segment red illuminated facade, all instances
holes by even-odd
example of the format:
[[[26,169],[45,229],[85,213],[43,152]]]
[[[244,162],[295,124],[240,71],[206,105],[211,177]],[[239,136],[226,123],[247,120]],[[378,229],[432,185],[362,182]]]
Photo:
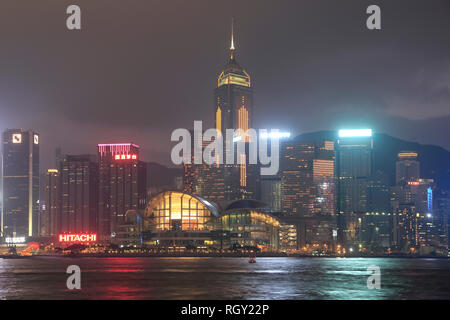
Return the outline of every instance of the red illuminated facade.
[[[144,209],[146,204],[146,163],[139,160],[139,146],[132,143],[119,143],[115,144],[98,144],[98,155],[100,179],[99,198],[99,234],[100,240],[107,240],[117,232],[117,226],[123,223],[124,217],[127,210],[133,210]]]

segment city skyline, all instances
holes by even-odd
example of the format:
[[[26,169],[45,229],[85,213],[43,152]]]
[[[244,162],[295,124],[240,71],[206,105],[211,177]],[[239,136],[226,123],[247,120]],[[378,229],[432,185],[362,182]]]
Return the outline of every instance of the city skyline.
[[[26,41],[16,43],[11,32],[3,37],[11,49],[2,60],[7,61],[0,80],[9,86],[2,93],[1,111],[7,115],[0,120],[0,129],[20,127],[34,129],[42,135],[41,168],[52,167],[54,150],[58,146],[67,154],[95,153],[96,144],[103,141],[132,141],[142,146],[142,159],[170,165],[168,141],[172,130],[179,127],[189,128],[193,120],[204,120],[214,127],[214,118],[209,111],[214,106],[210,93],[224,61],[229,40],[230,17],[235,16],[235,41],[240,60],[255,80],[255,127],[278,127],[296,134],[321,130],[336,130],[357,124],[406,140],[438,145],[448,150],[448,86],[446,56],[449,50],[445,32],[448,21],[443,13],[447,4],[433,3],[418,21],[414,20],[424,4],[408,3],[410,13],[397,22],[398,4],[384,4],[383,29],[376,35],[364,28],[364,5],[328,5],[331,11],[344,14],[345,22],[322,11],[316,20],[308,19],[307,14],[319,14],[319,6],[310,3],[281,5],[269,21],[251,14],[249,4],[244,4],[238,13],[217,3],[219,17],[198,16],[194,12],[200,4],[182,5],[186,13],[177,25],[179,16],[144,19],[146,13],[153,14],[145,4],[128,9],[127,13],[136,15],[135,23],[119,27],[114,24],[122,12],[111,9],[101,23],[94,23],[87,14],[84,28],[78,33],[69,33],[62,28],[57,28],[58,5],[48,12],[53,15],[33,31],[17,27],[25,18],[31,24],[37,24],[37,17],[28,17],[25,11],[14,21],[1,17],[6,24]],[[42,38],[44,31],[58,39],[59,47],[44,41],[30,48],[32,37]],[[94,4],[79,4],[97,18],[100,9]],[[394,65],[388,61],[402,52],[407,57]],[[164,39],[153,31],[157,27],[166,27]],[[104,63],[93,65],[99,55],[105,56]],[[424,32],[409,36],[411,30],[426,28]],[[158,10],[170,13],[170,5],[163,5]],[[23,8],[17,3],[9,8],[18,12]],[[307,31],[312,29],[320,31],[321,36]],[[270,9],[261,3],[262,13]],[[113,36],[105,32],[112,27]],[[130,40],[125,34],[137,36]],[[422,55],[417,54],[417,48],[421,48]],[[65,139],[63,132],[71,132]],[[333,28],[338,22],[341,28]],[[78,85],[83,77],[83,85]]]
[[[401,162],[390,159],[390,165],[377,165],[375,130],[363,121],[340,127],[335,134],[320,137],[314,132],[306,141],[300,136],[291,137],[292,127],[285,131],[280,145],[269,138],[270,144],[275,144],[276,170],[267,177],[259,172],[260,164],[251,162],[252,154],[258,147],[248,130],[254,130],[256,120],[265,114],[257,109],[254,102],[254,76],[239,64],[239,44],[234,19],[230,19],[228,60],[217,76],[217,87],[213,90],[214,106],[200,118],[202,122],[194,122],[194,130],[183,129],[189,144],[187,154],[183,146],[181,159],[192,160],[191,142],[199,144],[201,154],[209,148],[203,138],[203,120],[213,117],[218,139],[228,131],[241,130],[237,137],[230,139],[233,150],[226,146],[226,153],[239,161],[235,163],[197,163],[183,162],[183,176],[178,176],[168,185],[159,185],[154,189],[147,186],[147,163],[141,160],[141,147],[132,140],[119,140],[91,141],[97,144],[97,155],[85,153],[77,154],[56,148],[54,153],[55,169],[40,165],[41,134],[33,128],[24,135],[23,129],[4,130],[2,154],[3,162],[4,208],[2,215],[2,230],[5,236],[54,236],[59,233],[88,232],[98,234],[101,242],[128,242],[127,236],[140,239],[136,244],[158,244],[159,239],[144,233],[152,231],[154,225],[161,224],[168,234],[161,234],[162,240],[174,232],[194,231],[197,224],[207,222],[203,210],[191,231],[190,213],[184,216],[185,197],[198,197],[199,202],[212,203],[213,211],[221,212],[223,221],[203,226],[212,233],[221,231],[219,224],[238,232],[228,220],[249,223],[254,219],[274,228],[266,240],[245,240],[257,245],[278,250],[278,242],[273,235],[278,233],[278,227],[290,233],[293,227],[297,230],[297,250],[310,244],[318,245],[322,241],[325,252],[341,253],[357,247],[361,254],[383,252],[388,248],[406,252],[410,247],[435,246],[429,237],[434,236],[436,230],[415,228],[414,224],[427,225],[427,216],[433,213],[433,193],[445,192],[445,173],[423,170],[424,176],[420,174],[420,161],[429,157],[420,150],[394,150]],[[37,196],[39,176],[45,171],[45,196],[41,193]],[[204,245],[205,235],[193,241],[195,245]],[[158,193],[170,190],[157,205]],[[16,182],[19,166],[25,180]],[[153,206],[164,208],[158,219]],[[221,150],[215,149],[213,157],[219,162]],[[372,216],[376,213],[387,214],[380,219]],[[175,198],[179,204],[172,206],[172,191]],[[171,136],[171,142],[176,141],[176,129]],[[216,240],[213,235],[211,240],[206,240],[211,246]],[[277,120],[267,122],[272,129]],[[237,232],[233,241],[241,243]],[[260,202],[263,197],[271,207]],[[157,108],[153,114],[162,117]],[[419,222],[416,212],[425,220]],[[46,199],[52,204],[46,209]],[[395,163],[395,174],[390,170]],[[177,120],[171,119],[169,127]],[[413,242],[411,232],[416,235]],[[115,115],[107,112],[106,117]]]
[[[205,0],[128,0],[34,1],[26,5],[16,0],[0,0],[0,115],[1,148],[0,173],[0,300],[157,300],[154,307],[170,318],[248,316],[279,318],[281,307],[291,315],[304,304],[285,300],[435,300],[450,299],[450,41],[450,0],[365,0],[329,1],[256,0],[217,2]],[[333,306],[329,314],[340,312]]]

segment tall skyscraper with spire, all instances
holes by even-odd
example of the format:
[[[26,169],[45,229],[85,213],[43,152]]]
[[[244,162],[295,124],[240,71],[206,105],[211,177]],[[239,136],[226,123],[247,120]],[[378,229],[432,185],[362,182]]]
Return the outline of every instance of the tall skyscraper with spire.
[[[185,166],[184,183],[185,191],[197,194],[209,200],[219,203],[242,199],[260,199],[260,184],[259,165],[248,163],[249,139],[244,137],[246,153],[240,154],[234,153],[234,164],[208,165],[204,163],[198,165],[194,164]],[[214,105],[215,125],[225,138],[227,129],[235,130],[240,129],[245,132],[252,127],[253,97],[250,76],[236,61],[234,27],[232,22],[231,31],[231,40],[229,52],[229,59],[225,67],[219,74],[217,86],[214,91]],[[225,162],[227,150],[225,150],[224,160]],[[238,156],[241,163],[237,164]]]
[[[227,128],[235,130],[240,129],[245,132],[252,127],[253,113],[253,93],[250,75],[238,63],[236,59],[236,52],[234,34],[234,24],[232,20],[231,31],[231,39],[229,57],[228,62],[223,70],[219,73],[217,87],[214,91],[215,107],[215,122],[216,128],[225,137]],[[260,187],[259,166],[248,164],[248,140],[244,137],[246,146],[246,154],[235,154],[236,157],[240,157],[241,164],[235,164],[231,165],[227,164],[223,165],[224,183],[225,188],[224,192],[226,200],[249,199],[260,199]],[[235,158],[235,163],[237,163],[237,158]]]
[[[218,82],[217,87],[214,92],[215,100],[215,120],[216,128],[224,134],[226,129],[241,129],[244,131],[252,127],[253,97],[250,75],[237,63],[236,58],[234,40],[234,28],[232,22],[231,42],[230,49],[229,60],[225,67],[218,77]]]

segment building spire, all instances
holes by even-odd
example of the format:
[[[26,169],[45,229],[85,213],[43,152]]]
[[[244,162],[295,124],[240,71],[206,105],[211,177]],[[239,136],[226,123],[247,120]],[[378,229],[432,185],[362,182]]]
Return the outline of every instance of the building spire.
[[[230,59],[233,60],[234,60],[234,53],[235,49],[234,44],[234,20],[232,17],[231,28],[231,38],[230,55]]]

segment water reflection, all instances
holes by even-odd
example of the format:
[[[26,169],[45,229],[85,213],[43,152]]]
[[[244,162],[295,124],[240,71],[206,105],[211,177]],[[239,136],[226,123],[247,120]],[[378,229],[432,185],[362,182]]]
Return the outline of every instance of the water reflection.
[[[450,261],[445,259],[343,258],[258,258],[256,264],[249,264],[247,258],[73,258],[35,257],[31,259],[9,260],[0,260],[0,299],[450,299]],[[65,272],[67,265],[78,264],[82,271],[82,290],[74,292],[66,289],[65,284],[68,276]],[[371,290],[367,288],[367,268],[371,265],[379,266],[381,270],[381,290]]]

